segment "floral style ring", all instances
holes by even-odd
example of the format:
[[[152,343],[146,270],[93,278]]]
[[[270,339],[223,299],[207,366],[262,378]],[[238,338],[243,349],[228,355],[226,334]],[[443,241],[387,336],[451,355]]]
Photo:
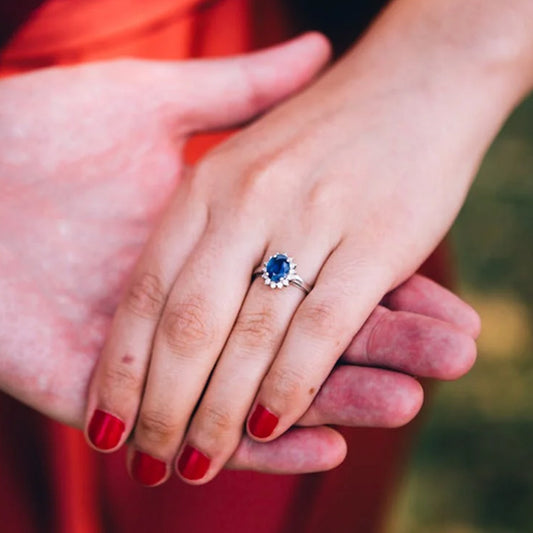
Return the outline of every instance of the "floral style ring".
[[[291,257],[284,253],[276,253],[269,258],[261,269],[254,272],[252,277],[252,281],[261,276],[264,280],[265,285],[269,285],[273,289],[281,289],[291,284],[302,290],[306,295],[313,288],[303,280],[296,272],[296,265]]]

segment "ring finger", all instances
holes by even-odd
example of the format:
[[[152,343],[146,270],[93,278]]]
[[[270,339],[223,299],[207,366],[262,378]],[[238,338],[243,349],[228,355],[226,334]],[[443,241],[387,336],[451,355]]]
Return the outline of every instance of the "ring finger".
[[[335,364],[366,319],[388,289],[390,283],[385,266],[387,262],[374,255],[371,260],[361,261],[353,252],[358,247],[342,242],[324,264],[317,279],[316,286],[296,311],[276,358],[262,382],[248,420],[248,432],[253,438],[271,440],[279,436],[297,421],[306,411]]]

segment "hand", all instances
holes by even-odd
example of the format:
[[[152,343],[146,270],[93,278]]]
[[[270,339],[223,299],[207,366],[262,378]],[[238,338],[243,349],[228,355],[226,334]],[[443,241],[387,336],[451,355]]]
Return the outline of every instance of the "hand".
[[[378,306],[351,343],[334,370],[318,393],[309,409],[298,422],[298,426],[316,426],[312,428],[293,428],[274,441],[260,442],[244,437],[226,467],[239,469],[248,468],[270,473],[302,473],[333,468],[345,458],[346,446],[342,436],[331,428],[315,427],[324,424],[370,427],[396,427],[411,421],[422,405],[422,388],[416,379],[404,374],[379,368],[351,366],[369,364],[385,367],[398,367],[409,374],[430,376],[440,379],[455,379],[467,372],[475,359],[475,345],[472,339],[478,336],[480,328],[479,316],[455,296],[427,278],[415,275],[385,298],[384,307]]]
[[[0,388],[43,413],[75,427],[83,427],[87,387],[121,289],[181,169],[181,161],[172,144],[160,115],[146,111],[147,106],[159,107],[162,101],[143,84],[132,105],[119,96],[131,88],[123,76],[152,80],[157,73],[164,84],[179,83],[180,68],[145,62],[121,62],[64,69],[44,70],[0,83],[0,169],[0,300]],[[472,359],[472,342],[469,336],[477,334],[477,317],[468,306],[443,289],[421,278],[416,278],[398,289],[388,306],[408,313],[390,313],[399,320],[384,319],[368,348],[369,357],[382,357],[383,366],[389,366],[380,338],[393,341],[389,335],[394,325],[396,339],[413,339],[397,352],[432,365],[434,376],[445,380],[466,371]],[[349,353],[323,387],[302,421],[390,427],[400,425],[414,417],[423,398],[419,384],[411,378],[391,371],[351,367]],[[335,466],[343,457],[344,443],[330,428],[305,428],[292,430],[275,442],[261,446],[245,438],[230,462],[231,467],[291,473],[321,470]],[[217,109],[221,103],[206,85],[203,97]],[[239,104],[239,79],[226,79],[234,94]],[[180,108],[164,106],[171,117]],[[134,130],[123,126],[132,122],[141,126]],[[402,335],[402,322],[411,334]],[[371,330],[364,326],[360,339]],[[304,66],[299,52],[297,66]],[[152,149],[135,150],[152,144]],[[161,87],[150,85],[152,92]],[[216,75],[211,69],[205,75]]]
[[[471,177],[475,158],[458,161],[460,155],[435,134],[428,139],[432,123],[424,117],[412,124],[409,112],[421,94],[402,94],[403,100],[376,97],[378,83],[372,79],[357,93],[335,68],[312,87],[288,101],[209,154],[183,182],[134,271],[129,289],[119,307],[91,385],[86,422],[87,437],[98,450],[115,450],[135,428],[130,468],[135,476],[149,464],[165,479],[178,453],[178,469],[184,479],[199,483],[211,480],[235,452],[245,421],[250,436],[265,442],[279,437],[304,415],[331,370],[384,294],[408,278],[436,246],[450,225],[467,188],[466,180],[448,181],[449,174]],[[315,287],[307,297],[292,287],[273,291],[257,280],[250,285],[251,272],[266,258],[285,249],[295,256],[301,276]],[[451,154],[445,163],[428,148],[432,147]]]
[[[125,279],[183,171],[181,149],[188,135],[194,130],[228,126],[248,119],[307,83],[328,59],[329,48],[323,37],[311,35],[265,53],[217,61],[159,62],[125,60],[90,64],[77,67],[45,69],[0,81],[0,328],[0,386],[12,395],[55,418],[78,425],[85,405],[85,388]]]

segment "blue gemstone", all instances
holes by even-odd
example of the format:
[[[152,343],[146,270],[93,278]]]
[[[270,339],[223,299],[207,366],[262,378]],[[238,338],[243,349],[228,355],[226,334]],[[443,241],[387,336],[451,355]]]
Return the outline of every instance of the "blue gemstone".
[[[286,278],[290,271],[290,264],[286,255],[282,254],[278,254],[270,258],[266,266],[266,271],[271,281],[276,283]]]

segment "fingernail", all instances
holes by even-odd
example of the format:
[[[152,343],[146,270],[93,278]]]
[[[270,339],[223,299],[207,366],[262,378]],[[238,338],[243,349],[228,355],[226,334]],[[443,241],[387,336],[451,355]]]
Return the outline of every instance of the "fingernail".
[[[252,435],[258,438],[265,438],[271,435],[279,421],[279,418],[263,406],[258,404],[250,418],[248,424],[249,430]]]
[[[155,485],[165,478],[167,471],[167,463],[155,458],[150,455],[139,451],[135,451],[131,465],[131,473],[134,480],[144,485],[149,486]]]
[[[88,432],[88,436],[92,444],[96,447],[102,450],[106,450],[114,448],[119,442],[125,429],[125,424],[118,418],[106,412],[97,409],[94,412],[89,425]]]
[[[189,445],[186,445],[178,462],[178,470],[183,477],[189,480],[197,480],[202,478],[206,473],[210,465],[211,460],[205,455],[198,450]]]

